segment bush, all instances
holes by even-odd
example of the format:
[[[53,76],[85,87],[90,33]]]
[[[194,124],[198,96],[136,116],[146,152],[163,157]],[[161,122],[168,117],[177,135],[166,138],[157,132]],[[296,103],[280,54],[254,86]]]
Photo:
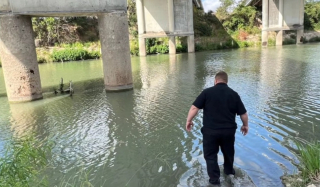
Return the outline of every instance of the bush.
[[[284,42],[283,40],[283,45],[296,44],[296,40],[291,38],[285,38]]]
[[[308,42],[320,42],[320,37],[319,36],[315,36],[317,37],[310,38]]]
[[[237,41],[237,43],[239,47],[239,48],[252,47],[256,44],[255,43],[251,41],[252,42],[248,41]]]
[[[276,44],[276,40],[272,38],[269,38],[268,41],[268,46],[275,46]]]
[[[164,44],[163,45],[159,45],[155,48],[157,48],[157,53],[164,54],[168,53],[169,51],[169,46]]]
[[[178,44],[176,47],[176,51],[180,53],[187,52],[188,51],[188,47],[186,45]]]
[[[139,54],[139,45],[138,40],[131,40],[130,43],[130,51],[131,55],[133,55],[138,56]]]
[[[58,50],[54,50],[52,54],[53,63],[54,62],[73,61],[91,59],[95,59],[99,57],[100,56],[99,52],[88,52],[87,50],[80,48],[73,48],[75,49],[69,48],[65,48],[67,49]]]

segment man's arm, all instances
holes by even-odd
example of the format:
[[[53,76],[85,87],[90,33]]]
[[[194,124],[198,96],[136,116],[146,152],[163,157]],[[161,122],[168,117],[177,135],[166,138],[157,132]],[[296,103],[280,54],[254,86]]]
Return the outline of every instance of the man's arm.
[[[186,129],[187,131],[191,131],[192,126],[193,128],[193,123],[192,121],[193,119],[197,114],[199,110],[199,108],[198,108],[193,105],[192,105],[189,111],[186,124]]]
[[[248,123],[248,114],[246,113],[241,115],[240,116],[241,120],[243,124],[241,128],[241,131],[244,136],[248,133],[249,128]]]

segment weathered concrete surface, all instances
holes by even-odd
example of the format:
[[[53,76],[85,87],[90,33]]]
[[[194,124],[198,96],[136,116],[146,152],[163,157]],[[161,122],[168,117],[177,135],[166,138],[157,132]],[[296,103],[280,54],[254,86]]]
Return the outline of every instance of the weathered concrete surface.
[[[282,0],[284,1],[283,12],[284,26],[303,25],[304,15],[304,0]]]
[[[33,31],[32,27],[31,18],[28,16],[17,16],[7,15],[5,16],[0,16],[0,53],[3,69],[6,87],[8,98],[10,102],[21,102],[34,100],[42,98],[41,84],[34,41]]]
[[[132,78],[131,59],[130,55],[129,38],[127,15],[126,13],[109,13],[107,14],[102,14],[98,16],[100,38],[102,55],[104,74],[104,78],[105,86],[106,90],[114,91],[117,90],[133,89]]]
[[[10,5],[8,0],[0,0],[0,12],[9,12],[10,10]]]
[[[8,12],[12,12],[13,14],[28,15],[48,16],[69,15],[77,14],[79,15],[89,13],[109,12],[120,11],[125,11],[127,8],[127,0],[68,0],[0,0],[0,15]]]
[[[144,0],[143,3],[144,4],[145,24],[146,32],[169,32],[169,21],[168,4],[168,0],[160,0],[162,1],[156,0]]]

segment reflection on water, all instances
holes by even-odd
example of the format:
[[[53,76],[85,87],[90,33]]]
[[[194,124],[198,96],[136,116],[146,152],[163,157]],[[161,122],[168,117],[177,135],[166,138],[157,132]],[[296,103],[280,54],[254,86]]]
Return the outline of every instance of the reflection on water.
[[[202,186],[206,184],[207,177],[202,150],[202,137],[200,132],[202,117],[202,112],[196,117],[194,130],[188,134],[184,129],[186,116],[190,106],[202,89],[213,85],[215,73],[220,70],[226,70],[230,76],[229,85],[240,94],[250,115],[250,134],[244,137],[238,131],[236,135],[236,149],[235,164],[249,175],[257,186],[281,186],[280,176],[286,173],[293,173],[299,163],[294,153],[295,148],[292,142],[296,139],[312,140],[320,136],[320,87],[318,83],[320,79],[319,45],[305,45],[301,46],[288,46],[277,48],[236,50],[173,55],[160,55],[137,58],[132,57],[132,63],[134,82],[134,90],[117,93],[106,93],[103,88],[102,66],[100,61],[73,62],[61,64],[48,64],[40,65],[42,84],[48,90],[58,85],[60,78],[74,81],[76,94],[72,97],[64,96],[53,97],[52,93],[46,92],[44,100],[24,104],[10,105],[5,97],[0,97],[0,150],[11,136],[18,138],[27,132],[33,132],[41,139],[47,138],[55,142],[51,160],[55,168],[48,170],[50,186],[80,174],[81,169],[88,172],[90,181],[97,186]],[[3,78],[0,68],[0,94],[4,92]],[[219,161],[222,165],[223,159],[220,153]]]

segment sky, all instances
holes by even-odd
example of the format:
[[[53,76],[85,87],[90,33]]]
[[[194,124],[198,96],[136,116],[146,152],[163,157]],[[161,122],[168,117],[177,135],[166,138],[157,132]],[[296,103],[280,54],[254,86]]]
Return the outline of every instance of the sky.
[[[218,0],[202,0],[202,1],[204,8],[205,12],[207,12],[209,10],[215,11],[220,5],[220,1]]]

